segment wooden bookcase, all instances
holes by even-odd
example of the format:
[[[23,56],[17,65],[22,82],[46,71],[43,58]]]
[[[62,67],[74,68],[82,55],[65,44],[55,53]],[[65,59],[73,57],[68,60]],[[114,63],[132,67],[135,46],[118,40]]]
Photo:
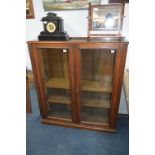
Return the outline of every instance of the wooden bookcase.
[[[116,38],[108,40],[103,39],[101,40],[88,40],[85,38],[72,38],[68,41],[28,41],[28,44],[31,58],[33,70],[39,101],[40,112],[42,119],[42,123],[59,125],[62,126],[72,127],[102,131],[108,131],[115,132],[116,130],[118,110],[122,84],[128,42],[123,39],[118,39]]]

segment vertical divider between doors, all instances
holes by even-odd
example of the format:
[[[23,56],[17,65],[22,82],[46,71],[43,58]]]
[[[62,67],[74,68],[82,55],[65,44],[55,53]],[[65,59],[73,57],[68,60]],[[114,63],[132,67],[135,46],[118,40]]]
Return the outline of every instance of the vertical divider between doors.
[[[80,51],[78,47],[76,48],[75,49],[75,60],[76,64],[75,62],[76,66],[75,65],[76,69],[76,79],[75,77],[76,85],[76,90],[75,88],[76,92],[76,112],[77,116],[76,114],[77,118],[77,123],[80,123],[80,83],[81,71],[80,66],[81,64]]]
[[[72,114],[72,121],[75,123],[77,123],[77,119],[76,112],[77,114],[76,109],[76,94],[75,89],[76,91],[76,85],[75,80],[76,82],[75,77],[75,62],[76,64],[75,59],[75,54],[73,48],[70,48],[69,51],[69,73],[70,81],[71,97],[71,106],[72,112],[71,110]]]

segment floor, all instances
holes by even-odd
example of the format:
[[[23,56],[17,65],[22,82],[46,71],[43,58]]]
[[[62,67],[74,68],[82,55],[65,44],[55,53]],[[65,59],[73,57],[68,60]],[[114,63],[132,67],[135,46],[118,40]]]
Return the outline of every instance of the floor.
[[[38,106],[38,102],[36,92],[34,87],[31,87],[30,92],[31,101],[32,105],[32,109],[33,113],[31,114],[27,114],[27,127],[26,136],[27,140],[26,141],[27,155],[128,155],[129,153],[129,121],[128,116],[125,116],[119,115],[118,122],[117,133],[108,133],[92,131],[72,128],[59,127],[59,126],[41,124],[40,122],[40,118]]]

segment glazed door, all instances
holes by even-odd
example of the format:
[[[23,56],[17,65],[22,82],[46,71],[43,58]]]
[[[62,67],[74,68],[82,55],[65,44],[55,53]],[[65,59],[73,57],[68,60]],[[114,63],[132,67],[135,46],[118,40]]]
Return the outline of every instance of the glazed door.
[[[71,63],[70,65],[72,58],[72,53],[69,49],[55,48],[38,48],[36,52],[37,62],[38,68],[37,66],[40,81],[41,85],[41,92],[42,102],[41,104],[44,110],[43,112],[45,116],[45,117],[50,118],[73,120],[73,113],[72,102],[73,98],[72,93],[72,84],[73,84],[70,79],[71,79],[71,69],[69,66],[73,65]]]
[[[78,99],[79,113],[80,119],[79,121],[83,123],[87,122],[88,123],[94,123],[108,125],[109,123],[109,114],[111,106],[112,86],[113,76],[115,57],[115,52],[117,51],[110,49],[81,49],[79,50],[78,51],[78,64],[77,68],[78,72],[77,76],[78,82],[77,86],[78,92]]]

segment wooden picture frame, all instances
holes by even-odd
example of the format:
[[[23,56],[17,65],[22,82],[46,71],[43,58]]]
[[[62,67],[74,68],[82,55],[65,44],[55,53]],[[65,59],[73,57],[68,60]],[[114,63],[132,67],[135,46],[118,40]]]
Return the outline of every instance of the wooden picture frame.
[[[89,4],[90,0],[41,0],[43,1],[43,5],[44,11],[62,10],[79,10],[88,9]],[[91,0],[91,3],[95,5],[97,5],[101,4],[101,0]]]
[[[121,33],[123,21],[124,13],[124,3],[113,4],[99,5],[91,5],[91,2],[89,5],[89,10],[88,10],[89,15],[88,20],[88,38],[95,37],[120,37],[122,36]]]
[[[26,0],[26,19],[31,19],[35,18],[34,13],[33,5],[32,0]]]

